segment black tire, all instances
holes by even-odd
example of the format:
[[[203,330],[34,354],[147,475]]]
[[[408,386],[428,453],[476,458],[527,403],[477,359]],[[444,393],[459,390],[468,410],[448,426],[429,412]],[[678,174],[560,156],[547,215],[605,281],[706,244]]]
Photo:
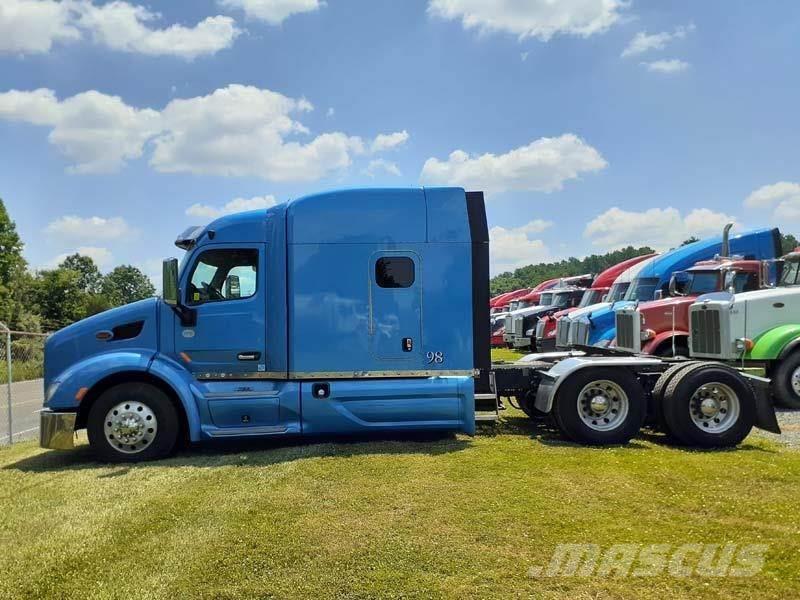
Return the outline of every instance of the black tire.
[[[783,359],[774,371],[772,379],[772,390],[777,403],[786,408],[800,409],[800,396],[795,390],[792,384],[792,377],[794,373],[800,366],[800,351],[796,351]]]
[[[646,411],[644,392],[637,378],[629,371],[623,368],[610,368],[589,368],[576,372],[561,384],[556,397],[553,412],[558,426],[565,435],[575,442],[592,445],[627,444],[639,431],[643,424]],[[607,418],[599,417],[595,419],[582,416],[582,409],[578,408],[579,397],[591,384],[602,381],[612,382],[625,394],[627,403],[627,413],[619,417],[620,421],[613,428],[602,431],[593,428],[588,422],[592,422],[595,427],[605,427]],[[615,392],[609,391],[609,399],[614,402]],[[587,398],[581,398],[582,406],[586,406]]]
[[[179,418],[175,407],[169,397],[157,387],[147,383],[132,382],[117,385],[103,392],[90,408],[87,425],[87,431],[90,445],[93,451],[100,460],[111,462],[137,462],[158,459],[168,456],[174,449],[179,433]],[[137,425],[141,424],[142,439],[134,447],[125,443],[118,436],[116,446],[106,435],[106,427],[110,422],[105,420],[112,410],[119,406],[136,408],[140,405],[144,407],[141,411],[129,413]],[[148,428],[149,422],[141,418],[142,413],[155,420],[156,428]],[[151,429],[153,434],[147,434]],[[138,445],[141,449],[135,450]]]
[[[651,395],[655,404],[656,408],[660,407],[663,402],[664,394],[667,386],[672,380],[677,373],[691,365],[698,364],[700,361],[687,361],[672,365],[660,376],[652,390]]]
[[[671,434],[678,440],[686,445],[707,448],[736,446],[750,433],[756,418],[756,403],[755,394],[749,383],[734,370],[721,364],[700,362],[678,372],[668,384],[664,393],[662,408],[665,422]],[[712,383],[720,384],[727,387],[736,397],[738,404],[738,414],[729,406],[720,408],[716,416],[703,416],[698,404],[692,405],[693,398],[698,390]],[[733,419],[726,429],[718,431],[712,429],[726,419]],[[695,423],[692,415],[704,422],[703,427]]]

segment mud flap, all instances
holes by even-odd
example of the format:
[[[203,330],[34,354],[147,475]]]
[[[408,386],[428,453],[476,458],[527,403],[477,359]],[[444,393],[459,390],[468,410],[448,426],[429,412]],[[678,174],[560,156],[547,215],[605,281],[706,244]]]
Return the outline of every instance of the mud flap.
[[[740,373],[749,383],[753,389],[756,402],[756,419],[755,426],[761,429],[777,434],[781,434],[781,430],[778,423],[777,418],[772,400],[771,388],[769,379],[752,375],[748,373]]]

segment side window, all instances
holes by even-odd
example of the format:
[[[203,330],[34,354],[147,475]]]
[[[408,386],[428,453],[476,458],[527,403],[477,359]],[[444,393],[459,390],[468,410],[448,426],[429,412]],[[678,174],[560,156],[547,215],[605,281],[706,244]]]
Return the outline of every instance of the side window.
[[[755,273],[737,273],[734,280],[735,293],[740,293],[746,291],[751,291],[759,289],[759,284],[758,275]]]
[[[215,249],[202,252],[195,261],[186,295],[186,304],[193,305],[211,302],[249,298],[255,295],[257,289],[258,251],[254,249]]]
[[[411,258],[399,256],[400,257],[382,257],[377,260],[375,266],[375,275],[377,286],[384,288],[407,288],[412,286],[415,280],[415,268],[413,260]]]

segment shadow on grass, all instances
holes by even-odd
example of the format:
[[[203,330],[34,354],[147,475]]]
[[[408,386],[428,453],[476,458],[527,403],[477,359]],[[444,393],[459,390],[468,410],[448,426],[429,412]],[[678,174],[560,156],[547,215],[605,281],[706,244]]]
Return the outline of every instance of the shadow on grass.
[[[388,455],[423,454],[433,456],[462,451],[471,445],[470,440],[458,438],[453,433],[426,432],[404,434],[380,435],[372,434],[340,436],[303,436],[261,439],[235,440],[216,440],[193,444],[182,448],[172,457],[157,461],[138,463],[105,463],[97,460],[87,443],[67,451],[46,451],[7,465],[3,469],[37,473],[46,472],[104,468],[112,464],[120,467],[115,471],[97,475],[102,478],[118,477],[142,467],[216,467],[228,465],[247,467],[260,467],[316,457],[349,457],[375,454]]]
[[[701,448],[694,446],[689,446],[677,439],[664,432],[648,428],[641,431],[637,438],[651,443],[654,445],[687,453],[716,453],[760,452],[767,454],[778,454],[777,449],[757,445],[745,440],[745,443],[732,447]]]

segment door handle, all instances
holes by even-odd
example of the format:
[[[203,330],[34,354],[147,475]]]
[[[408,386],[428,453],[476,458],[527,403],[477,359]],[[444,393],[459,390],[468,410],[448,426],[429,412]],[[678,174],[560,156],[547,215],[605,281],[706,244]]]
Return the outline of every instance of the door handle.
[[[242,352],[238,353],[237,357],[239,361],[255,361],[259,360],[261,356],[261,352]]]

